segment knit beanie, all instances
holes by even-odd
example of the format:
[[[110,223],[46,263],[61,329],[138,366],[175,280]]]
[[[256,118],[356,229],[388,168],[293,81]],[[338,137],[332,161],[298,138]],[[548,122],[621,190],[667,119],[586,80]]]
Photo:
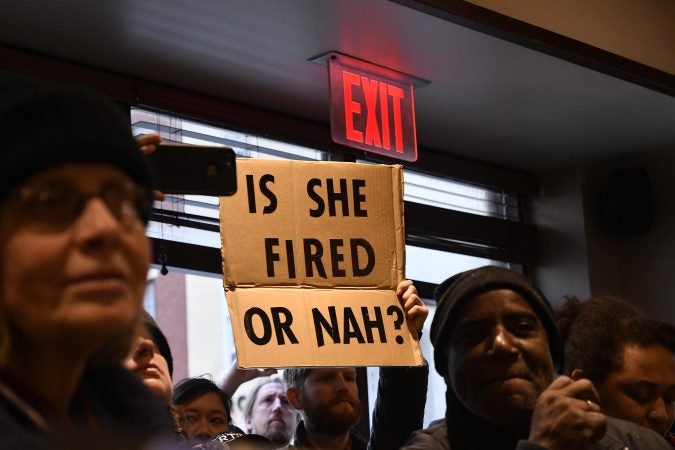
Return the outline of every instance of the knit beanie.
[[[554,311],[545,297],[528,278],[510,270],[495,266],[484,266],[479,268],[459,273],[447,279],[436,288],[434,295],[437,305],[436,311],[430,328],[430,338],[434,348],[434,355],[435,367],[438,373],[445,378],[447,374],[447,348],[453,327],[459,318],[462,306],[469,300],[489,291],[504,289],[512,290],[520,295],[527,301],[542,323],[547,332],[550,351],[555,366],[560,356],[561,342],[556,323]]]
[[[148,189],[152,189],[152,178],[149,166],[131,134],[130,125],[121,108],[102,95],[79,87],[42,83],[31,85],[23,85],[11,90],[7,88],[0,90],[0,135],[2,139],[0,146],[0,202],[4,200],[14,188],[38,172],[63,164],[73,162],[102,162],[118,168],[137,184]]]

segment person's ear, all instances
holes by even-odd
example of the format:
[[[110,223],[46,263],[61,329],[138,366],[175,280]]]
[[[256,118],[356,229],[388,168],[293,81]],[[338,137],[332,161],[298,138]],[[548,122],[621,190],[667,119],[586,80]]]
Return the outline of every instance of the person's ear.
[[[252,432],[251,427],[251,415],[247,415],[245,418],[245,428],[247,433],[251,433]]]
[[[300,394],[297,388],[289,388],[287,391],[287,397],[289,402],[294,409],[298,410],[302,410],[303,408],[302,400],[300,398]]]
[[[584,374],[582,370],[583,369],[576,368],[571,372],[570,377],[575,381],[585,378]]]

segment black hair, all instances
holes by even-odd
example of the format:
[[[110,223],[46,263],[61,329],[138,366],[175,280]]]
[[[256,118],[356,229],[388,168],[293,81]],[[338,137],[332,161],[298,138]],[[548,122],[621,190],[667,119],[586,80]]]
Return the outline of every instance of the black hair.
[[[675,355],[675,324],[651,318],[639,318],[628,331],[627,344],[635,344],[644,347],[654,345],[661,345]]]
[[[675,325],[647,317],[643,312],[624,299],[611,296],[596,296],[582,302],[577,297],[567,297],[562,307],[557,310],[557,319],[563,340],[563,350],[562,373],[569,376],[574,369],[581,369],[584,377],[594,382],[601,382],[612,372],[621,368],[623,364],[623,353],[626,346],[631,344],[641,346],[662,345],[675,354]]]
[[[228,443],[230,450],[273,450],[276,448],[270,440],[263,436],[256,434],[244,434],[229,443]]]
[[[219,396],[227,412],[228,416],[231,420],[231,400],[229,396],[213,382],[211,380],[204,378],[186,378],[175,385],[173,395],[173,403],[179,406],[183,405],[207,393],[214,393]]]

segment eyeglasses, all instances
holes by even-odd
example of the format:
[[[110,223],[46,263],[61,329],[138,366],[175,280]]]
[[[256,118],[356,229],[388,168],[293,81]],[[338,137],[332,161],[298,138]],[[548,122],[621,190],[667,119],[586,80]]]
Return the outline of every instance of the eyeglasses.
[[[152,205],[153,195],[150,190],[142,188],[131,182],[111,182],[102,186],[98,192],[91,193],[83,192],[79,187],[65,180],[56,180],[33,186],[29,185],[18,188],[9,199],[19,217],[25,220],[54,228],[65,228],[73,224],[82,213],[89,201],[93,198],[99,198],[104,202],[111,213],[123,226],[128,227],[135,221],[139,220],[145,224],[147,223]]]

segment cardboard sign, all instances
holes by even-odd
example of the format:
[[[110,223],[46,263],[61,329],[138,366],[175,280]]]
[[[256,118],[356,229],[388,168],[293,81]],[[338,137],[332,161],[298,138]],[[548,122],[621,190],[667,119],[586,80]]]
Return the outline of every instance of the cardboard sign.
[[[422,358],[418,343],[410,334],[395,289],[404,272],[404,239],[402,187],[402,170],[400,166],[372,165],[332,162],[308,162],[250,159],[239,159],[237,163],[238,191],[234,196],[220,198],[220,215],[224,281],[233,327],[239,365],[243,367],[256,367],[421,365]]]

